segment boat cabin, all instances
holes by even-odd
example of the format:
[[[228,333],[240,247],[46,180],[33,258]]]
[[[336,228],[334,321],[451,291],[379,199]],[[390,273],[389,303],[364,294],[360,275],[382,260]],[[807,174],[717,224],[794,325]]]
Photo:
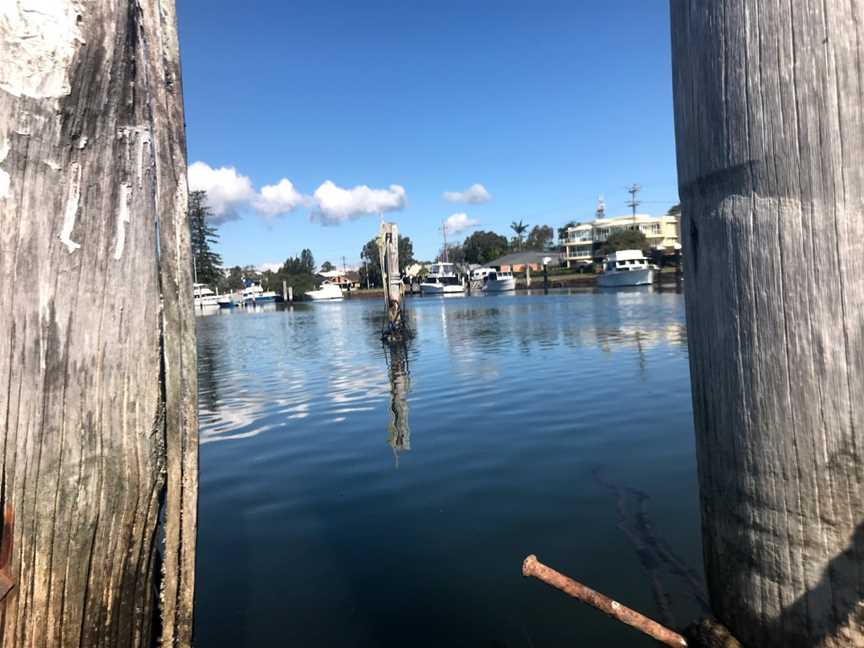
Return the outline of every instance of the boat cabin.
[[[604,272],[623,272],[637,270],[644,270],[649,268],[649,262],[641,250],[621,250],[608,255],[604,264]]]

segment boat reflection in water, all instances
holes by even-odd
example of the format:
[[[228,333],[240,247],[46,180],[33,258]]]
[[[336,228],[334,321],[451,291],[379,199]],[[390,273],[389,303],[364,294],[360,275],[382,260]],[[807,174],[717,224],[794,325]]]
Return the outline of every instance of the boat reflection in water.
[[[390,410],[390,421],[388,427],[388,443],[393,450],[397,467],[400,452],[410,450],[410,429],[408,421],[408,415],[407,394],[410,390],[410,375],[408,363],[408,352],[406,343],[401,343],[390,345],[385,345],[385,356],[387,360],[391,393]]]

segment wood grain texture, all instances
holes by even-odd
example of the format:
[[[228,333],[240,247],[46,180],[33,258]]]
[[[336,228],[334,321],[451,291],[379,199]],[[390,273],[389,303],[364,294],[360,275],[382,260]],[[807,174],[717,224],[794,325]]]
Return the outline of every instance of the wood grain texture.
[[[0,7],[0,61],[16,63],[0,72],[0,326],[0,428],[2,432],[2,501],[14,509],[16,522],[11,567],[15,587],[0,606],[2,646],[149,646],[158,594],[157,527],[162,499],[165,503],[163,602],[165,645],[191,645],[197,465],[195,354],[186,201],[186,166],[182,100],[173,0],[60,0],[45,5],[46,13],[29,10],[25,0],[9,0]]]
[[[747,646],[864,646],[864,437],[864,204],[864,121],[862,95],[864,5],[858,0],[718,0],[710,2],[671,0],[674,97],[679,183],[683,211],[682,234],[687,270],[685,284],[706,570],[714,613]]]

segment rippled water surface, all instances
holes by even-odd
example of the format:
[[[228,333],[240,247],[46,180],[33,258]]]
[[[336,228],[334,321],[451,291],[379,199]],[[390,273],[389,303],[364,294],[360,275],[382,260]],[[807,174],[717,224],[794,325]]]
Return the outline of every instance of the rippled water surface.
[[[649,646],[653,643],[539,582],[521,577],[521,561],[529,554],[640,611],[679,626],[699,614],[701,561],[683,295],[644,288],[621,291],[407,299],[414,335],[405,351],[387,352],[379,340],[383,307],[378,299],[297,305],[256,313],[233,312],[198,318],[201,474],[196,646],[203,647],[272,646]]]

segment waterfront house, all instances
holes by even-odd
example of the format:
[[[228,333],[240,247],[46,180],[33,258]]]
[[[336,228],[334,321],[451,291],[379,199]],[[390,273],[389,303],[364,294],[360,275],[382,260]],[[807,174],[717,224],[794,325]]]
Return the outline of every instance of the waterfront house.
[[[544,259],[548,259],[548,266],[558,266],[563,261],[563,255],[559,252],[539,250],[530,250],[511,253],[489,262],[485,266],[495,268],[503,272],[509,272],[518,273],[525,272],[526,267],[530,267],[532,272],[542,272]]]
[[[567,267],[577,267],[589,264],[598,259],[596,252],[598,244],[605,242],[612,232],[623,230],[638,230],[644,234],[650,249],[655,250],[662,254],[672,255],[680,251],[680,221],[678,215],[665,215],[653,216],[645,214],[638,214],[604,218],[599,218],[593,221],[578,223],[568,228],[566,237],[563,242]]]

